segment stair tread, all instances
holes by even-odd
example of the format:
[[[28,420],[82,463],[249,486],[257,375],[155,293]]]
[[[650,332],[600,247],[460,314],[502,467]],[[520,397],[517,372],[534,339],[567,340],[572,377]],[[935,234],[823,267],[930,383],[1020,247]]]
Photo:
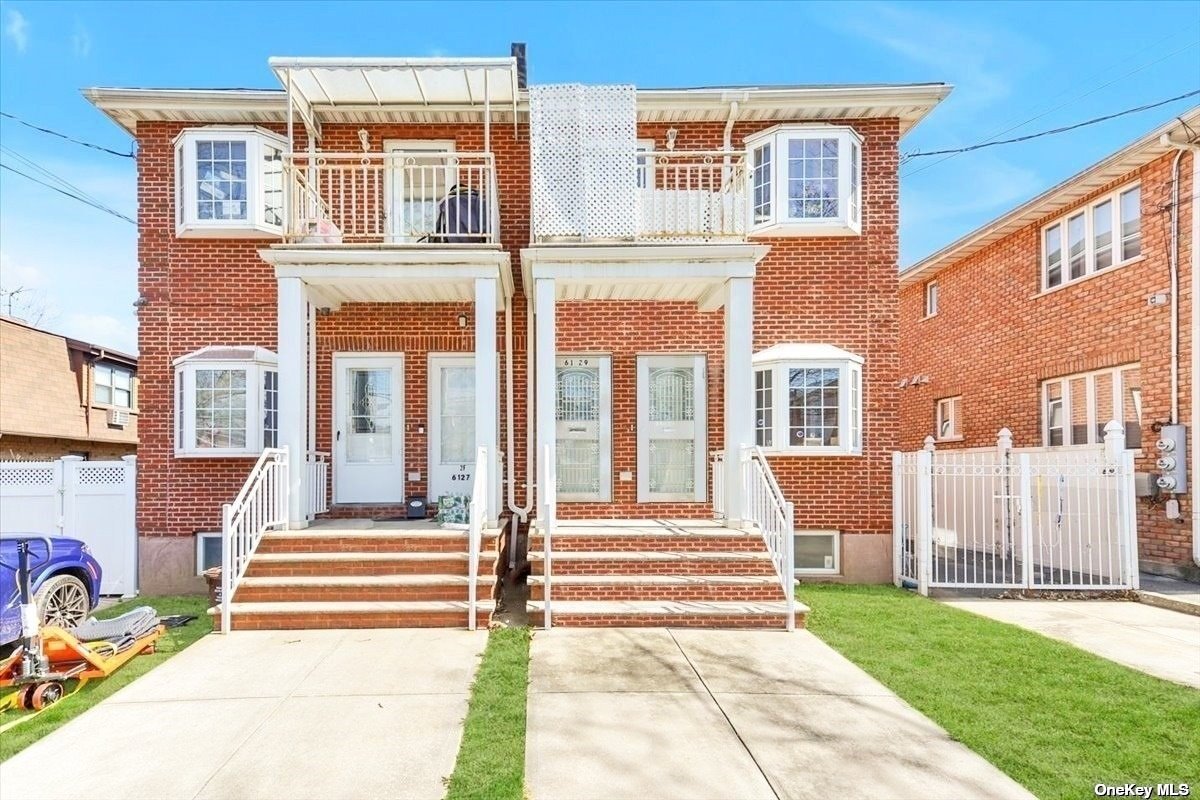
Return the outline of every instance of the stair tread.
[[[358,528],[335,528],[321,527],[282,531],[272,531],[264,534],[263,538],[280,540],[297,539],[342,538],[398,539],[457,539],[466,540],[467,530],[446,529]],[[481,534],[485,537],[499,536],[500,529],[484,529]]]
[[[469,607],[468,601],[273,601],[269,602],[235,602],[230,604],[231,614],[303,614],[324,613],[333,614],[356,613],[435,613],[451,611],[467,611]],[[476,605],[479,612],[484,613],[492,611],[494,604],[491,600],[479,600]],[[219,607],[212,607],[207,611],[211,615],[220,613]]]
[[[787,601],[731,601],[673,600],[552,600],[551,609],[553,614],[617,614],[640,615],[652,614],[675,615],[739,615],[782,614],[787,612]],[[545,601],[531,600],[527,603],[529,614],[544,612]],[[797,614],[807,613],[809,608],[798,601],[794,606]]]
[[[744,586],[779,585],[779,580],[774,575],[766,576],[729,576],[679,575],[614,574],[610,575],[552,575],[552,585],[589,585],[616,584],[656,586],[663,585],[733,585]],[[530,575],[527,580],[532,585],[539,585],[545,583],[545,575]]]
[[[340,561],[433,561],[450,559],[459,560],[467,560],[469,556],[466,552],[369,552],[338,551],[336,552],[313,552],[255,553],[251,558],[251,563],[256,561],[273,562]],[[481,553],[481,559],[485,556]]]
[[[377,575],[355,576],[336,575],[326,576],[248,576],[243,578],[239,586],[254,586],[258,587],[327,586],[355,587],[362,586],[415,586],[468,585],[469,579],[464,575],[434,574],[406,575]],[[476,583],[495,583],[495,576],[479,575]]]
[[[717,561],[730,560],[770,560],[770,555],[765,549],[753,551],[560,551],[556,549],[553,553],[553,560],[622,560],[627,561],[650,560],[713,560]],[[534,550],[528,553],[529,561],[544,561],[544,551]]]

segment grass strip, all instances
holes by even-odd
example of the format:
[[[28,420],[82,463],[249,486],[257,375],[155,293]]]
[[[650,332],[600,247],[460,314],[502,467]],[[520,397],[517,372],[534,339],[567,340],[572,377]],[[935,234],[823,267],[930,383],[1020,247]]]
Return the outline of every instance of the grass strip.
[[[1093,797],[1095,784],[1190,783],[1193,794],[1200,783],[1200,691],[1158,679],[1033,632],[956,609],[892,586],[808,585],[799,588],[796,595],[811,608],[807,628],[948,731],[951,736],[978,753],[1044,800]]]
[[[447,800],[522,800],[524,793],[524,774],[527,694],[529,665],[530,629],[522,627],[491,630],[473,686],[461,744],[453,773],[450,777]]]

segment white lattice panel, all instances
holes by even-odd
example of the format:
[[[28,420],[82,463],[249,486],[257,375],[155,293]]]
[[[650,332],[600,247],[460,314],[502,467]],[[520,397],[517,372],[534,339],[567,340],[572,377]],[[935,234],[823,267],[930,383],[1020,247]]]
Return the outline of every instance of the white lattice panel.
[[[534,238],[540,240],[557,238],[628,239],[636,235],[640,224],[636,180],[636,91],[632,85],[591,86],[566,84],[530,87],[531,172]]]

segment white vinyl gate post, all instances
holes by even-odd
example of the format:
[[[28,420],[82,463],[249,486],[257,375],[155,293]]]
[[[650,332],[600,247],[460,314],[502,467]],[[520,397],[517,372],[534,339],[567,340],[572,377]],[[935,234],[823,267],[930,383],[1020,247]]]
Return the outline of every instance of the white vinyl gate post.
[[[892,453],[893,531],[893,577],[895,586],[899,588],[902,584],[902,556],[904,544],[904,526],[903,500],[905,492],[902,482],[902,454],[898,451]]]
[[[1113,471],[1113,490],[1116,496],[1119,551],[1122,555],[1121,565],[1123,574],[1120,578],[1120,583],[1136,590],[1140,587],[1137,553],[1136,508],[1134,501],[1133,452],[1126,449],[1125,431],[1120,422],[1114,419],[1108,422],[1104,428],[1105,462]]]
[[[1031,461],[1029,453],[1022,453],[1018,455],[1019,475],[1019,495],[1018,512],[1020,516],[1022,559],[1022,583],[1027,588],[1033,588],[1034,553],[1033,548],[1033,516],[1034,512]]]
[[[933,451],[925,448],[917,453],[916,528],[916,537],[918,564],[918,592],[928,597],[932,562],[933,499],[932,488],[932,469]]]

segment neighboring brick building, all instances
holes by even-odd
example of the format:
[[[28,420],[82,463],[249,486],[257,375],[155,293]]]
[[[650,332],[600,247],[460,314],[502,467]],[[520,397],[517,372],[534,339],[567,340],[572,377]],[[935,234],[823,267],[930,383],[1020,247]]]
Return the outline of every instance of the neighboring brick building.
[[[308,469],[292,469],[291,527],[322,519],[403,515],[408,499],[471,494],[478,446],[488,448],[488,517],[547,517],[548,487],[533,453],[555,453],[558,518],[566,522],[641,519],[711,520],[718,504],[731,524],[750,513],[737,477],[742,446],[762,444],[785,498],[794,503],[801,572],[858,580],[890,581],[890,452],[897,443],[898,144],[901,137],[950,91],[945,85],[637,90],[632,87],[530,87],[517,60],[272,59],[271,66],[288,91],[91,89],[86,95],[138,142],[143,442],[139,467],[139,531],[156,573],[142,575],[145,587],[175,585],[193,573],[192,536],[221,529],[220,505],[236,496],[264,444],[310,453]],[[245,617],[237,624],[298,625],[276,616]],[[649,549],[652,541],[625,536],[621,550]],[[318,452],[329,453],[331,485],[324,484]],[[361,611],[330,605],[326,621]],[[211,404],[218,395],[236,408],[235,417]],[[634,596],[665,598],[665,583]],[[625,622],[654,616],[616,609]],[[729,600],[730,582],[706,597]],[[273,574],[260,558],[250,576]]]
[[[93,460],[115,460],[138,451],[138,399],[137,358],[117,351],[50,333],[10,317],[0,317],[0,460],[21,461],[54,460],[71,454]]]
[[[1136,468],[1156,477],[1158,427],[1171,421],[1189,426],[1189,489],[1182,493],[1164,492],[1138,500],[1139,556],[1143,570],[1175,574],[1195,571],[1194,548],[1198,518],[1194,499],[1196,472],[1197,246],[1197,138],[1200,109],[1194,109],[923,260],[901,274],[901,443],[905,449],[917,449],[928,434],[936,436],[938,448],[992,445],[1001,426],[1011,429],[1016,446],[1068,446],[1099,441],[1104,424],[1116,416],[1124,422],[1129,446],[1140,449]],[[1175,408],[1172,401],[1172,314],[1178,312]],[[1172,263],[1179,266],[1173,291]]]

